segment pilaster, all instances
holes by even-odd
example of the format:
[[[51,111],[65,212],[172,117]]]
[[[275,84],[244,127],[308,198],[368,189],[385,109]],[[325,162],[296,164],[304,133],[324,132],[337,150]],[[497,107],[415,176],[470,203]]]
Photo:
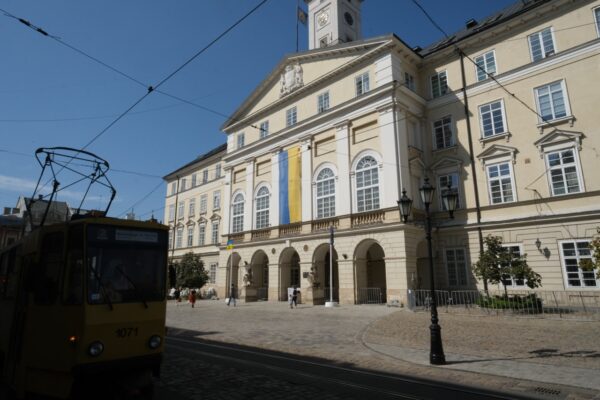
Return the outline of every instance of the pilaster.
[[[303,141],[301,147],[301,170],[302,176],[301,185],[302,200],[301,204],[302,210],[302,221],[312,221],[312,199],[313,195],[312,190],[312,151],[309,138],[308,140]]]
[[[336,202],[335,206],[337,215],[345,215],[350,214],[352,205],[352,198],[350,180],[350,162],[349,139],[349,129],[350,125],[349,121],[344,121],[336,126],[336,142],[337,164],[338,171],[337,182],[338,191],[336,194]]]
[[[255,164],[254,160],[248,160],[246,167],[246,194],[244,212],[244,231],[249,231],[253,228],[254,208],[254,168]]]

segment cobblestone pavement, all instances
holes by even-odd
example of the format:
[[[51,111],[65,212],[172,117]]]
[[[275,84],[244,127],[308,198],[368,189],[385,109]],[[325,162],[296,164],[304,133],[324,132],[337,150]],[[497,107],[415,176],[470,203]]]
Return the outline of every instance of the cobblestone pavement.
[[[238,307],[226,307],[224,301],[199,301],[195,308],[170,302],[167,309],[167,326],[195,331],[197,336],[208,340],[239,344],[301,355],[318,357],[355,367],[432,379],[504,391],[516,391],[525,394],[555,393],[549,398],[566,399],[600,399],[600,391],[573,387],[512,378],[493,374],[499,362],[490,365],[473,366],[473,357],[485,357],[484,361],[495,360],[518,360],[520,366],[525,366],[519,377],[527,378],[527,371],[539,370],[543,365],[561,373],[560,368],[570,368],[569,373],[581,372],[582,376],[600,376],[600,323],[538,319],[464,316],[439,313],[446,355],[458,354],[468,358],[457,358],[454,365],[446,367],[432,367],[421,361],[429,346],[429,314],[415,313],[397,308],[370,305],[365,306],[344,305],[338,308],[330,308],[301,305],[296,309],[289,309],[287,303],[238,303]],[[169,381],[173,376],[168,366],[172,357],[178,357],[167,352],[164,380]],[[515,364],[507,364],[504,369],[513,369]],[[481,367],[485,374],[475,372]]]

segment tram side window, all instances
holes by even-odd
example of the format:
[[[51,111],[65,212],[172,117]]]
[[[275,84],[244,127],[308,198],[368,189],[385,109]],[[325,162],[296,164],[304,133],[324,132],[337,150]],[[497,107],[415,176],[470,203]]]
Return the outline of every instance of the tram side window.
[[[35,303],[43,305],[52,304],[56,301],[58,293],[58,278],[63,260],[63,250],[64,236],[62,232],[57,232],[46,235],[43,239],[42,245],[41,262],[38,270],[30,271],[33,275],[33,282],[34,299]]]
[[[65,304],[82,304],[83,298],[83,226],[74,226],[69,233],[69,239],[67,261],[64,278],[63,295],[62,299]]]
[[[15,268],[17,248],[13,248],[8,252],[0,255],[0,299],[14,299],[16,295],[18,282],[17,272]]]

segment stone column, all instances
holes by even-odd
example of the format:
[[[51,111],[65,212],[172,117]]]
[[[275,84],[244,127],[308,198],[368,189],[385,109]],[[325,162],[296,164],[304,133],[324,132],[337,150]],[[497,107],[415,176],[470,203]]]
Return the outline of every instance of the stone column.
[[[255,164],[254,160],[247,161],[246,170],[246,195],[244,207],[244,231],[249,231],[253,229],[254,207],[254,168]]]
[[[301,184],[302,200],[301,204],[302,210],[302,222],[312,221],[312,183],[312,152],[310,144],[311,143],[310,138],[303,141],[301,147],[301,169],[302,177]]]
[[[230,232],[230,223],[231,201],[232,175],[232,169],[228,167],[225,171],[224,192],[223,190],[222,207],[223,219],[221,236],[227,236]],[[226,241],[221,242],[227,242]]]
[[[279,164],[278,157],[280,150],[272,154],[271,161],[271,180],[272,194],[270,204],[270,226],[274,227],[280,225],[279,218],[279,191],[280,193],[279,184]],[[269,293],[269,299],[271,299],[271,293]]]
[[[394,107],[392,103],[378,109],[379,113],[379,133],[381,153],[384,162],[380,170],[381,175],[380,182],[380,208],[397,207],[397,202],[400,193],[399,186],[402,186],[402,182],[399,169],[397,142],[395,135],[395,130],[398,122],[394,120]]]
[[[336,126],[336,137],[337,166],[338,172],[337,180],[336,205],[336,215],[345,215],[350,214],[351,210],[353,197],[351,192],[350,177],[349,125],[349,121],[344,121]]]

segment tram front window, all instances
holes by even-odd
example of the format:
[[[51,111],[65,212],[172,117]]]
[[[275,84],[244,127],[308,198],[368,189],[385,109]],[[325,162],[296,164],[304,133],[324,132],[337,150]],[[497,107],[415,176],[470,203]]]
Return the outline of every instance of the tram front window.
[[[163,300],[165,293],[166,255],[166,246],[162,246],[163,232],[136,230],[91,225],[88,231],[88,245],[86,258],[88,283],[87,288],[89,304],[108,304],[123,303],[155,301]]]

